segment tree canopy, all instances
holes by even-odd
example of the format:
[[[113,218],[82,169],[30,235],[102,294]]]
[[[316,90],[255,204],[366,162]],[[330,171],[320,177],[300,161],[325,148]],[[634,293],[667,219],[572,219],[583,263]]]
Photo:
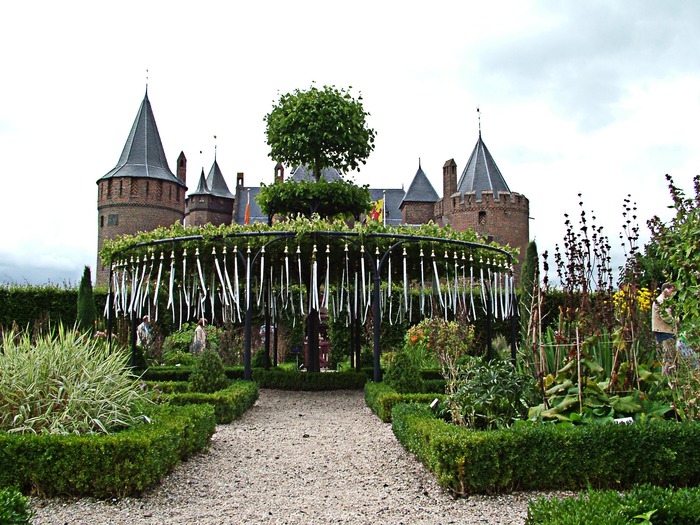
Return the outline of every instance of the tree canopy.
[[[302,181],[298,182],[292,180],[267,186],[263,184],[257,197],[257,201],[263,212],[270,216],[276,215],[292,217],[299,215],[310,217],[315,214],[325,218],[330,218],[338,216],[360,220],[360,215],[369,211],[371,198],[369,190],[366,186],[360,187],[347,181],[339,180],[329,183],[322,179],[317,182]]]
[[[269,155],[272,159],[292,166],[307,165],[318,182],[322,170],[326,168],[335,168],[342,172],[359,169],[360,164],[365,164],[369,154],[373,151],[376,132],[367,126],[366,117],[370,115],[364,110],[361,94],[356,100],[347,89],[331,86],[324,86],[322,90],[313,85],[306,91],[297,90],[281,95],[271,112],[265,116],[267,142],[271,149]]]

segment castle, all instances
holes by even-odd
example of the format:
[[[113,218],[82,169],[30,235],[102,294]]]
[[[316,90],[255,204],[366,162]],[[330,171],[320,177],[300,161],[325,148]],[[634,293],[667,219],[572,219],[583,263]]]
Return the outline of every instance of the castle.
[[[244,173],[237,173],[234,191],[230,190],[215,158],[208,175],[202,170],[195,190],[187,194],[187,159],[182,151],[177,159],[176,175],[170,170],[146,91],[117,165],[98,180],[98,251],[105,240],[170,225],[177,221],[187,226],[197,226],[209,223],[215,224],[244,223],[246,204],[250,203],[249,222],[267,222],[268,218],[260,209],[255,198],[260,188],[244,186]],[[407,190],[391,188],[370,188],[372,201],[384,199],[385,222],[389,225],[417,225],[433,221],[442,226],[449,225],[455,230],[466,231],[469,227],[489,241],[520,248],[519,262],[523,260],[529,238],[529,201],[524,195],[511,191],[484,142],[479,131],[478,140],[458,180],[456,162],[452,158],[443,165],[443,197],[439,197],[420,165]],[[302,166],[291,170],[290,177],[297,181],[310,179],[311,174]],[[96,278],[99,285],[107,282],[109,269],[102,266],[98,256]],[[326,169],[321,175],[328,180],[334,180],[341,176],[335,169]],[[274,181],[284,180],[284,167],[278,163],[274,170]]]

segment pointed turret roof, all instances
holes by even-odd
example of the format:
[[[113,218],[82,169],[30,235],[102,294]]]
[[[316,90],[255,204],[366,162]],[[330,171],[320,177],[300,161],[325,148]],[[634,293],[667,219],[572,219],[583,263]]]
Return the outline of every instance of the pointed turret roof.
[[[480,132],[479,137],[475,147],[463,172],[457,186],[457,191],[461,194],[472,191],[476,192],[476,198],[481,198],[482,191],[493,191],[494,197],[498,198],[498,191],[511,192],[492,156],[483,141]]]
[[[299,166],[292,170],[291,175],[296,182],[307,181],[315,181],[315,178],[309,166]],[[321,178],[325,179],[328,182],[334,182],[341,179],[340,172],[335,168],[325,168],[321,170]]]
[[[190,193],[189,197],[196,195],[208,195],[211,193],[206,181],[205,177],[204,170],[202,169],[199,180],[196,190]]]
[[[437,202],[439,198],[437,193],[422,169],[419,160],[419,167],[401,203],[401,207],[406,202]]]
[[[186,185],[173,174],[168,165],[148,96],[147,90],[138,112],[117,165],[100,179],[106,179],[116,177],[133,177],[159,179],[177,183],[182,186]]]
[[[235,197],[230,191],[227,185],[217,162],[215,159],[207,177],[206,182],[210,192],[214,196],[223,198],[234,199]]]

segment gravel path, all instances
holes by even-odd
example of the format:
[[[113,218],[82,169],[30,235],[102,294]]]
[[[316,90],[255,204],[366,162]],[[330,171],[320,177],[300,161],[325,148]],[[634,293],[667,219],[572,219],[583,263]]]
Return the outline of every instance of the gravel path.
[[[209,452],[199,455],[180,465],[157,487],[140,497],[109,501],[31,499],[36,511],[35,524],[219,524],[242,523],[269,524],[457,524],[523,524],[529,499],[537,494],[521,493],[492,497],[478,496],[457,500],[442,492],[431,474],[397,443],[389,425],[381,422],[365,405],[362,392],[348,391],[314,393],[261,390],[259,399],[249,411],[231,424],[218,426]]]

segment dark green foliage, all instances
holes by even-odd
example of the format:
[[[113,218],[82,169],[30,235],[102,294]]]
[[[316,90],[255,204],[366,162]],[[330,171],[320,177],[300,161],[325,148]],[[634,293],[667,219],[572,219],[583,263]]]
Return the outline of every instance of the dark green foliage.
[[[189,385],[190,385],[188,381],[145,381],[145,383],[148,388],[160,393],[164,394],[181,393],[185,393],[189,391]]]
[[[367,380],[366,374],[353,371],[349,371],[326,373],[314,373],[273,369],[268,370],[260,369],[253,369],[253,380],[257,382],[261,388],[267,388],[285,390],[321,391],[351,389],[362,389]]]
[[[598,525],[624,525],[642,523],[640,516],[649,515],[651,524],[660,525],[696,525],[700,519],[700,487],[674,489],[642,484],[623,494],[613,490],[603,491],[589,490],[574,497],[568,497],[561,500],[541,497],[529,503],[526,525],[576,525],[586,523],[594,523]]]
[[[143,424],[128,430],[109,435],[97,434],[80,436],[74,435],[0,434],[0,486],[18,486],[22,492],[48,496],[89,496],[99,498],[121,497],[139,494],[155,484],[179,462],[208,447],[216,425],[213,407],[206,405],[181,407],[162,406],[151,416],[152,424]]]
[[[511,426],[515,421],[527,419],[529,407],[537,403],[539,394],[536,381],[529,375],[520,373],[508,362],[495,359],[489,362],[476,357],[471,364],[465,367],[455,387],[454,394],[450,396],[452,407],[459,410],[464,422],[472,428],[489,430]]]
[[[325,86],[320,89],[313,85],[306,91],[297,90],[281,95],[271,112],[264,117],[266,124],[266,140],[271,149],[269,155],[273,160],[282,162],[292,166],[308,165],[318,182],[322,170],[326,168],[335,168],[343,172],[359,169],[374,148],[375,131],[367,126],[366,117],[370,115],[363,108],[361,95],[356,100],[347,89]]]
[[[221,359],[216,351],[209,349],[205,349],[195,362],[195,366],[189,378],[191,392],[208,393],[212,393],[227,388],[230,383],[224,372],[224,367]]]
[[[246,411],[254,404],[258,397],[258,387],[256,383],[249,381],[234,381],[228,388],[211,393],[200,393],[196,392],[184,393],[178,393],[168,397],[169,401],[171,405],[202,404],[209,404],[214,406],[217,424],[227,424],[234,420]]]
[[[260,348],[254,352],[251,358],[251,368],[265,368],[266,362],[265,348]]]
[[[367,382],[365,385],[365,401],[369,408],[384,422],[391,422],[391,413],[394,406],[403,403],[415,403],[427,405],[436,399],[440,400],[444,399],[444,393],[440,394],[430,393],[404,394],[400,394],[385,383],[379,383]]]
[[[30,327],[36,324],[48,323],[55,326],[60,322],[65,326],[74,326],[77,321],[77,300],[78,292],[77,288],[63,288],[55,286],[8,286],[0,285],[0,325],[7,329],[14,323],[21,328]],[[106,290],[95,290],[93,294],[99,312],[103,311],[106,299]]]
[[[81,332],[91,332],[94,330],[97,317],[96,305],[93,293],[90,268],[89,266],[85,266],[83,275],[79,287],[77,301],[77,323],[78,327]]]
[[[194,366],[154,366],[148,368],[141,377],[145,381],[174,381],[179,382],[183,381],[187,382],[193,370]],[[243,379],[244,372],[244,368],[240,366],[228,366],[223,368],[226,375],[229,379]]]
[[[392,412],[393,430],[398,440],[434,472],[440,485],[456,495],[503,492],[518,490],[580,489],[587,487],[625,489],[639,483],[652,483],[656,485],[692,486],[700,483],[700,426],[662,421],[627,425],[605,424],[601,425],[567,426],[551,424],[521,424],[505,430],[477,431],[452,425],[437,418],[428,408],[402,404],[395,406]]]
[[[33,514],[28,507],[28,498],[24,497],[20,492],[13,488],[0,489],[0,523],[4,525],[30,525]]]
[[[392,388],[399,393],[421,393],[423,390],[423,382],[419,368],[406,352],[402,350],[396,353],[394,358],[384,375],[383,380]]]
[[[350,182],[341,180],[330,182],[322,179],[317,182],[303,181],[299,182],[292,180],[267,186],[263,183],[256,199],[262,210],[268,216],[277,215],[295,217],[299,215],[306,216],[316,214],[322,217],[329,218],[338,216],[359,219],[360,215],[368,212],[371,207],[371,197],[368,186],[358,186]]]

